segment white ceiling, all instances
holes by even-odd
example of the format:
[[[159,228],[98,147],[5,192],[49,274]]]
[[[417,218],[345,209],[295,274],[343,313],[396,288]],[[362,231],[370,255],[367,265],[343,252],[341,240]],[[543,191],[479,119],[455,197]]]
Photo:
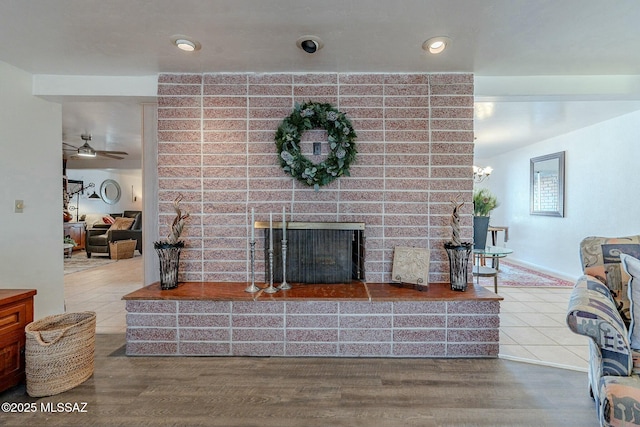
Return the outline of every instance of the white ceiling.
[[[129,153],[123,160],[114,160],[106,158],[85,158],[69,159],[66,166],[71,169],[81,169],[85,168],[98,169],[108,168],[129,169],[141,169],[142,149],[141,127],[142,121],[141,106],[134,102],[103,102],[78,101],[74,102],[65,102],[62,104],[63,134],[61,140],[76,147],[81,146],[84,142],[80,136],[89,133],[92,137],[90,144],[95,150],[122,151]]]
[[[640,76],[640,2],[636,0],[397,0],[170,0],[137,1],[125,0],[0,0],[0,60],[35,74],[118,76],[154,75],[163,72],[470,72],[478,77],[539,76]],[[629,93],[608,94],[605,87],[598,97],[581,97],[579,93],[559,93],[527,98],[526,87],[516,95],[484,92],[477,97],[476,155],[483,158],[639,109],[640,89],[632,87]],[[81,102],[63,103],[63,130],[65,142],[79,143],[81,132],[93,133],[92,145],[97,149],[133,151],[140,146],[140,109],[135,102],[92,103],[85,97]],[[453,39],[450,47],[440,56],[428,56],[420,47],[427,38],[444,35]],[[296,47],[296,38],[310,33],[322,38],[325,47],[311,56]],[[203,49],[190,55],[175,48],[170,41],[175,34],[188,35],[201,43]]]

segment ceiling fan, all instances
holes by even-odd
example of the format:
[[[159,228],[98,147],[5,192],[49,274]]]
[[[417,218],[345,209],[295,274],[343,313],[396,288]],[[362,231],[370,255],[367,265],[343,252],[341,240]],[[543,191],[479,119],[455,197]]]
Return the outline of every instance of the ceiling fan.
[[[89,143],[93,137],[89,134],[82,134],[81,138],[84,142],[83,146],[77,147],[63,141],[63,149],[65,157],[72,158],[94,158],[97,156],[120,160],[124,159],[123,155],[128,155],[128,153],[121,151],[95,150]]]

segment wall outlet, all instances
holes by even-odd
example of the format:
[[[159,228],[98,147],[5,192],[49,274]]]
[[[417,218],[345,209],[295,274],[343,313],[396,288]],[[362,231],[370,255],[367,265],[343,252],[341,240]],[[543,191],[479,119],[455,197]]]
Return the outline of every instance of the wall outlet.
[[[22,200],[15,200],[14,209],[15,207],[15,213],[23,213],[24,203],[24,201]]]

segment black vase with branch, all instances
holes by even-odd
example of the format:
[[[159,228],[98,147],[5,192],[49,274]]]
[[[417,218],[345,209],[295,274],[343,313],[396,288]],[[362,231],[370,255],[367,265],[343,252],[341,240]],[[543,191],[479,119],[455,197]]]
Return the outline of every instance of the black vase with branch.
[[[457,200],[451,202],[453,206],[453,211],[451,217],[452,239],[444,244],[448,256],[450,267],[450,284],[452,290],[465,291],[467,287],[468,273],[468,260],[474,244],[470,242],[462,242],[460,238],[460,223],[459,212],[464,203]]]
[[[180,252],[184,245],[184,241],[179,240],[181,234],[184,227],[185,221],[189,216],[188,212],[183,214],[178,205],[184,196],[180,195],[174,200],[173,205],[176,215],[172,223],[171,228],[166,240],[154,242],[154,247],[158,253],[160,264],[160,285],[161,289],[172,289],[178,287],[178,276]]]

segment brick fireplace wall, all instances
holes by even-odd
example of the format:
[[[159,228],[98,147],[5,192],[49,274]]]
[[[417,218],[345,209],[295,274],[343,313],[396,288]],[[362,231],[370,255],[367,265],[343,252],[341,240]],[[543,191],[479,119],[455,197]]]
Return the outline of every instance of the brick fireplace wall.
[[[295,73],[247,74],[161,74],[158,81],[158,156],[160,235],[165,236],[173,217],[172,201],[179,194],[185,196],[180,206],[191,214],[183,234],[186,246],[181,255],[181,280],[202,281],[250,281],[248,253],[251,217],[251,208],[255,208],[257,221],[268,221],[270,211],[279,222],[285,206],[289,221],[319,221],[362,222],[366,223],[366,281],[372,282],[390,282],[394,246],[412,246],[431,249],[430,282],[448,281],[448,262],[441,244],[450,238],[451,200],[457,197],[464,201],[461,218],[463,241],[472,241],[473,74],[342,74],[336,73],[302,74]],[[279,166],[273,135],[281,121],[291,113],[294,104],[307,101],[328,102],[348,116],[357,134],[358,155],[350,176],[341,178],[315,192],[284,173]],[[257,238],[256,280],[264,281],[263,241]],[[311,141],[322,141],[322,132],[309,132],[302,145],[305,155],[311,157]]]

